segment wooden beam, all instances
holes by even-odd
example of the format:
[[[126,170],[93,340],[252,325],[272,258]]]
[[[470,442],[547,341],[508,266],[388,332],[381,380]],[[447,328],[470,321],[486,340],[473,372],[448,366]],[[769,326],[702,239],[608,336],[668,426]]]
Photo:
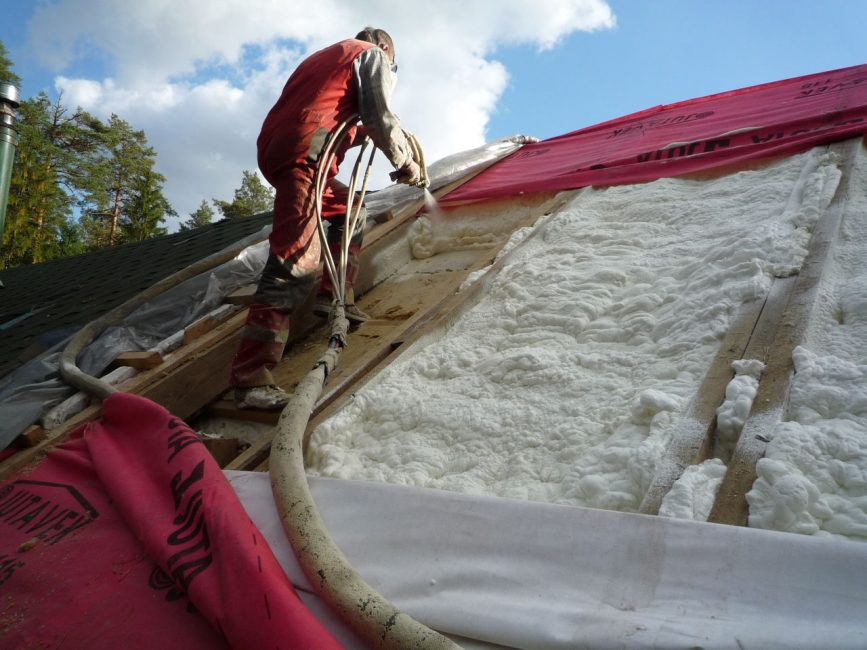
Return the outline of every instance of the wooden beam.
[[[186,345],[214,329],[216,325],[223,322],[228,319],[231,315],[237,311],[238,306],[230,303],[225,303],[203,316],[184,328],[182,345]]]
[[[240,288],[231,293],[223,299],[224,303],[246,306],[250,306],[253,302],[257,288],[257,284],[251,284]]]
[[[47,435],[44,429],[38,425],[32,425],[16,438],[16,444],[23,447],[34,447],[46,439]]]
[[[113,363],[118,366],[126,366],[142,370],[152,369],[160,365],[163,361],[163,356],[157,351],[152,350],[148,351],[123,352],[114,359]]]
[[[724,399],[726,388],[733,375],[731,364],[742,357],[747,347],[749,338],[755,326],[766,300],[754,300],[745,304],[741,309],[704,377],[696,395],[684,412],[676,421],[672,438],[664,455],[658,464],[650,486],[639,508],[641,514],[657,514],[664,498],[687,466],[703,461],[707,456],[716,421],[716,410]]]
[[[205,336],[178,350],[173,354],[181,357],[172,372],[145,387],[137,393],[162,405],[179,417],[188,418],[226,390],[230,365],[240,339],[243,324],[246,319],[246,309]]]
[[[220,467],[223,468],[238,455],[240,443],[237,438],[204,438],[202,441],[205,447],[214,458]]]
[[[496,254],[506,242],[479,252],[474,263],[462,270],[447,273],[449,281],[435,290],[429,285],[421,292],[417,282],[405,280],[416,300],[427,302],[414,311],[407,309],[407,300],[396,287],[399,282],[392,280],[377,288],[400,308],[400,313],[412,314],[388,336],[384,337],[374,345],[366,344],[360,359],[350,364],[342,357],[338,370],[318,401],[305,434],[305,444],[316,426],[339,410],[348,399],[413,343],[454,317],[461,308],[479,297],[486,283],[483,278],[458,294],[457,290],[469,274],[488,267],[491,275],[508,262],[511,254],[495,261]],[[228,465],[226,469],[249,470],[261,470],[266,467],[273,435],[268,435],[259,440]],[[547,214],[558,209],[574,196],[574,192],[564,194],[555,204],[548,204]],[[535,223],[540,214],[529,212],[525,224]],[[297,383],[310,366],[309,361],[293,382]],[[391,309],[390,301],[378,306],[387,314]],[[343,356],[354,348],[351,340]],[[366,324],[354,334],[362,336]],[[375,291],[366,300],[378,299]],[[271,417],[276,424],[278,413]],[[321,349],[321,343],[317,348],[317,359]],[[426,281],[434,282],[431,275]],[[285,388],[288,383],[280,382]]]
[[[847,204],[856,148],[851,142],[831,146],[848,150],[847,161],[834,198],[823,216],[817,223],[809,244],[808,252],[796,281],[791,298],[774,333],[768,354],[768,363],[759,385],[757,393],[709,516],[708,521],[743,526],[747,525],[749,512],[746,496],[756,479],[756,463],[764,456],[768,440],[767,435],[782,418],[788,394],[793,367],[792,352],[802,339],[818,296],[818,288]]]
[[[184,329],[183,341],[183,345],[187,345],[207,333],[213,330],[216,325],[216,320],[208,314],[192,323]]]
[[[179,417],[187,418],[224,390],[227,383],[229,361],[234,353],[246,315],[246,310],[242,310],[207,335],[175,351],[166,357],[162,366],[139,374],[124,387],[125,392],[138,394],[158,402]],[[98,418],[101,414],[101,404],[85,409],[65,422],[59,427],[47,432],[48,438],[31,449],[23,450],[0,464],[0,480],[5,480],[32,463],[37,462],[83,423]]]
[[[656,471],[653,481],[638,510],[643,514],[657,514],[665,496],[687,467],[704,461],[712,454],[716,435],[716,410],[724,401],[726,388],[733,376],[732,363],[740,359],[755,359],[766,363],[768,351],[794,287],[794,278],[775,279],[764,300],[755,300],[745,304],[706,374],[695,398],[686,411],[677,421],[672,440]]]

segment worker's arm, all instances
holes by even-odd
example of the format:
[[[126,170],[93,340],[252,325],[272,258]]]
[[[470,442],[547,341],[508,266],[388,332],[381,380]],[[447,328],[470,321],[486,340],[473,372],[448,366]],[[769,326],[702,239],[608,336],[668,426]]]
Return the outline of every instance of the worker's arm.
[[[413,162],[412,150],[405,136],[398,117],[390,110],[389,101],[394,85],[394,78],[387,55],[380,48],[369,48],[354,60],[354,71],[359,97],[359,109],[361,121],[376,147],[383,151],[396,169],[401,170]]]

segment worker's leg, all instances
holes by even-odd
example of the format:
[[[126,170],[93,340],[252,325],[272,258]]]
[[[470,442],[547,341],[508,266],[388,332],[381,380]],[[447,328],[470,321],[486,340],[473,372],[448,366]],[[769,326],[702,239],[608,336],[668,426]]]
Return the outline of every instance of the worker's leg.
[[[236,387],[268,386],[274,383],[271,371],[281,359],[289,333],[290,317],[297,306],[303,303],[313,286],[320,255],[320,245],[312,208],[312,173],[307,167],[292,168],[278,183],[276,189],[274,218],[269,255],[250,309],[239,347],[232,364],[230,383]]]

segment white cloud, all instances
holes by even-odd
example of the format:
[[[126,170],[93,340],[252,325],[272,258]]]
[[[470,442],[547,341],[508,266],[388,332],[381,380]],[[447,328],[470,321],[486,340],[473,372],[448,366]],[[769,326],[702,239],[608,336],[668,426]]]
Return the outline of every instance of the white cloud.
[[[438,3],[335,0],[301,3],[280,0],[188,0],[182,3],[158,0],[118,3],[114,0],[62,0],[38,7],[30,24],[30,38],[43,62],[61,73],[84,52],[112,62],[111,78],[98,79],[57,77],[56,84],[67,101],[105,117],[113,112],[145,132],[158,153],[158,168],[167,178],[166,195],[184,219],[205,198],[230,198],[245,169],[255,169],[255,141],[261,122],[291,72],[303,56],[327,44],[351,36],[367,24],[384,27],[394,36],[401,72],[392,105],[407,127],[419,136],[429,161],[484,143],[487,123],[508,83],[508,70],[492,57],[499,46],[521,44],[547,49],[574,32],[614,27],[614,16],[604,0],[499,0],[442,0]],[[370,185],[381,186],[388,181],[383,172]]]

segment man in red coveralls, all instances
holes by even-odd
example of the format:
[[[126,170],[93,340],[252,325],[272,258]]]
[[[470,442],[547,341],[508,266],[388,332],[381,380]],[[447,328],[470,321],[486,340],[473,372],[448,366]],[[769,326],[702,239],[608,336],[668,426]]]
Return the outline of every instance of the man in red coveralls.
[[[359,132],[362,128],[398,171],[398,182],[414,185],[421,183],[421,171],[397,117],[391,112],[388,101],[394,84],[395,54],[392,38],[383,30],[367,27],[356,36],[320,50],[301,63],[288,80],[279,99],[267,115],[257,142],[259,168],[276,191],[269,253],[231,369],[230,383],[235,389],[236,405],[241,408],[270,409],[283,408],[290,397],[274,383],[270,370],[280,361],[288,336],[291,313],[305,301],[313,287],[321,251],[314,210],[314,178],[316,162],[328,134],[343,121],[358,115],[363,126],[351,128],[329,173],[329,180],[323,195],[322,217],[329,220],[329,245],[338,260],[349,190],[334,177],[347,149],[362,139]],[[347,281],[347,302],[358,267],[357,258],[361,245],[361,232],[351,241]],[[326,272],[317,297],[317,313],[330,306],[332,285]],[[353,304],[347,304],[345,310],[348,321],[358,323],[368,318]]]

